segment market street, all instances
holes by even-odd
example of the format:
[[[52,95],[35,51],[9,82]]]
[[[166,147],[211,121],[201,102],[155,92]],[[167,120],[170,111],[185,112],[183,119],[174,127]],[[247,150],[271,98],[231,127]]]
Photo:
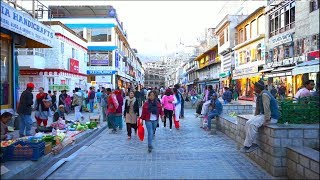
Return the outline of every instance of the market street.
[[[159,127],[157,130],[154,142],[154,149],[150,155],[147,151],[146,138],[142,143],[136,135],[130,140],[127,139],[125,127],[119,134],[109,134],[108,130],[103,131],[97,138],[95,142],[81,152],[72,160],[64,164],[52,174],[47,179],[103,179],[108,178],[113,179],[117,178],[122,179],[187,179],[219,179],[223,178],[238,179],[269,179],[273,177],[271,176],[238,151],[236,147],[236,143],[221,132],[216,135],[210,135],[199,127],[199,121],[193,116],[194,110],[185,109],[185,119],[180,121],[181,127],[178,131],[174,129],[170,132],[168,128]]]

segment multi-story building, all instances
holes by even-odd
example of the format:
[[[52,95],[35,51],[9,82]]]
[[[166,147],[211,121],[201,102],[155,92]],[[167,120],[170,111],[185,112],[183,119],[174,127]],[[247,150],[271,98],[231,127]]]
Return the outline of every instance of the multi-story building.
[[[19,83],[20,87],[25,87],[27,82],[33,82],[38,87],[43,87],[45,91],[49,90],[53,91],[72,90],[76,87],[79,87],[83,89],[87,89],[87,74],[86,76],[88,58],[86,44],[87,42],[84,38],[80,37],[73,31],[58,21],[48,21],[42,23],[51,27],[55,34],[55,38],[53,41],[53,48],[47,49],[18,49],[18,59],[20,70]],[[23,88],[19,91],[22,92]]]
[[[191,57],[187,63],[186,69],[185,70],[187,75],[187,79],[186,86],[187,84],[187,89],[192,89],[190,88],[195,87],[195,83],[197,79],[198,81],[198,71],[197,73],[198,67],[198,61],[195,61],[195,58],[197,57]]]
[[[49,48],[54,47],[54,41],[55,37],[52,29],[34,19],[34,14],[30,13],[23,7],[19,4],[14,2],[8,1],[1,1],[1,38],[0,42],[1,46],[1,74],[0,103],[1,114],[6,111],[15,112],[19,99],[18,90],[24,90],[26,86],[19,86],[19,63],[29,63],[27,59],[23,59],[18,63],[16,50],[19,48]],[[49,60],[44,59],[42,63],[44,63]],[[36,0],[32,3],[28,2],[31,4],[37,2]],[[28,26],[28,24],[33,24],[33,26]]]
[[[144,85],[147,87],[156,87],[158,88],[162,86],[166,86],[165,82],[166,82],[165,76],[167,71],[168,65],[163,61],[156,61],[154,62],[146,62],[144,68],[145,66],[145,76]]]
[[[265,7],[260,7],[241,22],[235,27],[236,31],[236,46],[233,48],[234,52],[235,67],[232,74],[233,75],[232,80],[236,80],[234,85],[236,85],[239,92],[239,99],[250,100],[254,100],[254,83],[260,80],[261,76],[261,73],[259,73],[259,67],[263,68],[262,67],[265,63],[265,54],[266,50],[265,41],[265,17],[264,15],[265,11]]]
[[[232,48],[235,46],[236,42],[235,43],[236,38],[235,27],[248,16],[246,15],[226,15],[219,23],[216,27],[215,30],[216,35],[218,39],[218,54],[220,55],[221,61],[220,82],[221,83],[220,87],[222,88],[226,86],[229,87],[231,86],[231,75],[232,69],[234,66],[234,56]]]

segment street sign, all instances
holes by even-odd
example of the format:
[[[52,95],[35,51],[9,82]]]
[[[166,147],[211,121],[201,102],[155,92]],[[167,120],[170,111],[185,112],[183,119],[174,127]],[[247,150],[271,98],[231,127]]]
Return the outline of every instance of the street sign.
[[[87,70],[87,74],[90,75],[112,75],[116,73],[118,71],[114,70]]]

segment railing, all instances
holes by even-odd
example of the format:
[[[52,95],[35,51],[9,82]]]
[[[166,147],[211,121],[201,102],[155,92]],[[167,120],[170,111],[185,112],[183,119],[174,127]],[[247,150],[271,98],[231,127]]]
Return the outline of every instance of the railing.
[[[285,100],[281,102],[280,103],[280,109],[281,117],[279,121],[279,123],[284,123],[288,122],[290,124],[310,124],[319,123],[320,114],[319,109],[320,105],[319,100],[319,96],[314,96],[312,97],[308,97],[300,98],[297,100]]]

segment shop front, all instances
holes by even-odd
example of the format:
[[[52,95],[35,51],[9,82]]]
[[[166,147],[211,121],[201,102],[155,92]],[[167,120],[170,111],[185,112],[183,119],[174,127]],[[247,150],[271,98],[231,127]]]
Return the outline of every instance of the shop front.
[[[113,80],[113,76],[118,72],[115,70],[87,70],[88,77],[89,76],[93,76],[95,77],[94,82],[98,87],[113,88],[114,88],[113,84],[114,84]]]
[[[49,48],[53,47],[54,33],[50,28],[42,24],[27,14],[17,10],[12,7],[5,2],[1,1],[1,45],[0,43],[1,50],[1,86],[0,90],[1,113],[5,111],[15,111],[18,98],[18,88],[24,89],[26,87],[19,87],[18,81],[19,75],[19,68],[17,60],[16,48]]]
[[[302,63],[296,66],[292,71],[292,75],[296,76],[297,77],[301,77],[299,78],[300,82],[300,86],[297,87],[301,87],[303,82],[301,81],[308,80],[314,80],[316,84],[320,82],[320,73],[319,68],[320,62],[319,64],[319,59],[317,60],[313,60]]]

